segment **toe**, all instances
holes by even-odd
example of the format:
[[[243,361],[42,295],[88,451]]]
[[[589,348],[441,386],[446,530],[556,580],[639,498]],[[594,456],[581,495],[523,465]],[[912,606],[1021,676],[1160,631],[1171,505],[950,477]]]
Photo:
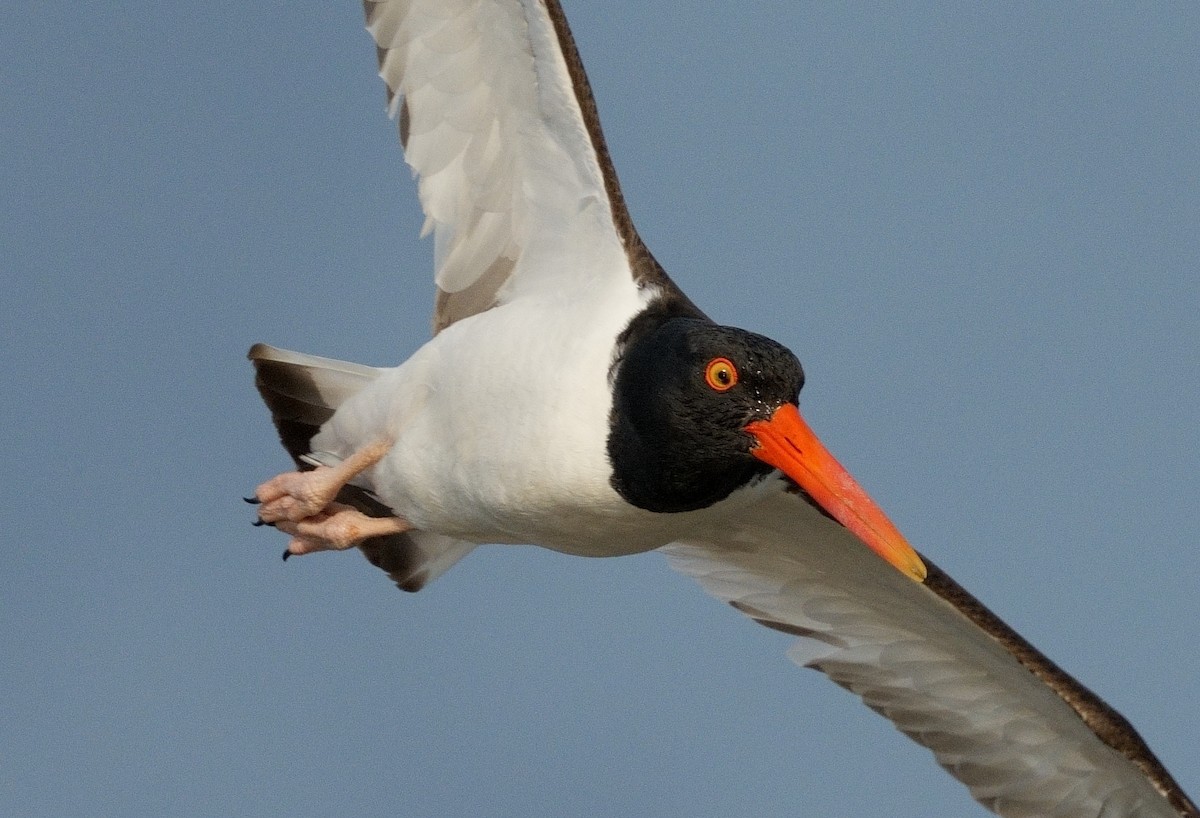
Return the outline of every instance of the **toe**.
[[[296,536],[289,541],[287,548],[284,553],[285,560],[290,556],[300,556],[321,551],[332,550],[330,545],[322,541],[306,537]]]

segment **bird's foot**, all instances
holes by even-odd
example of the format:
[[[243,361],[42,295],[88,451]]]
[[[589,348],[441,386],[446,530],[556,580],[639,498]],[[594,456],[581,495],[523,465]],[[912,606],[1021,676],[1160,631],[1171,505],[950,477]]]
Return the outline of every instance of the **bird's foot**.
[[[328,550],[344,550],[354,546],[369,538],[401,533],[413,527],[400,517],[370,517],[349,506],[335,502],[328,505],[316,514],[297,521],[283,520],[273,523],[274,527],[292,536],[283,555],[285,560],[292,555],[300,555]]]
[[[321,465],[312,470],[283,473],[258,486],[253,497],[245,500],[258,505],[257,525],[270,525],[292,536],[283,558],[327,550],[345,550],[370,538],[401,533],[413,527],[400,517],[371,517],[350,506],[334,501],[342,488],[366,469],[376,464],[391,448],[392,440],[381,439],[357,451],[336,465],[328,466]]]
[[[392,440],[381,439],[355,452],[335,466],[321,466],[309,471],[285,472],[256,487],[254,498],[259,504],[258,515],[260,521],[280,527],[281,523],[299,523],[315,517],[330,507],[340,490],[351,480],[366,469],[376,464],[392,446]]]

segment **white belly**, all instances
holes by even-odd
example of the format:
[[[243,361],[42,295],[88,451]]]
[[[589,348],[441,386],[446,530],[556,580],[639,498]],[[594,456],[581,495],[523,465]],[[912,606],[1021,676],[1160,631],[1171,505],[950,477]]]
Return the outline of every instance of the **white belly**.
[[[443,331],[404,363],[346,402],[313,440],[313,448],[343,456],[377,438],[390,436],[396,443],[386,457],[358,481],[418,528],[476,542],[530,543],[580,555],[618,555],[665,545],[678,529],[679,515],[652,514],[630,506],[612,488],[607,446],[611,400],[609,377],[615,338],[644,304],[642,294],[627,286],[610,293],[568,301],[553,296],[524,298],[462,321]]]

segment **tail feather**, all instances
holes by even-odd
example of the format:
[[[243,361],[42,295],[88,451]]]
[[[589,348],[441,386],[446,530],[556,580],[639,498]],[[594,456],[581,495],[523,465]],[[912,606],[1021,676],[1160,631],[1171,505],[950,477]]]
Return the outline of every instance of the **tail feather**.
[[[289,351],[259,343],[252,347],[248,355],[256,370],[255,385],[271,413],[284,447],[302,469],[312,468],[299,459],[310,451],[310,441],[341,403],[375,379],[381,370],[372,367]]]
[[[301,470],[312,469],[313,465],[303,458],[311,452],[311,440],[333,415],[339,405],[373,381],[383,370],[372,367],[280,349],[259,343],[252,347],[248,355],[256,370],[255,384],[270,412],[284,447]],[[359,547],[370,562],[385,571],[401,590],[417,591],[444,572],[473,549],[476,545],[429,532],[412,531],[401,534],[367,539]],[[346,486],[337,499],[373,517],[392,516],[395,512],[366,490],[355,486]]]

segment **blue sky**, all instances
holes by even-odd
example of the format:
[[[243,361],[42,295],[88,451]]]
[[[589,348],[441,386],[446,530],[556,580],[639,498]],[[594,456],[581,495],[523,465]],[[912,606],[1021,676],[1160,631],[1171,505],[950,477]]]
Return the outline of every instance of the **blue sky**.
[[[864,815],[983,815],[929,756],[828,681],[785,660],[788,638],[745,621],[652,555],[589,561],[528,548],[484,547],[420,595],[403,595],[355,553],[281,562],[282,536],[254,529],[239,497],[286,462],[252,386],[245,351],[255,340],[379,365],[399,362],[427,338],[432,294],[429,245],[416,239],[421,219],[355,3],[58,4],[0,12],[1,359],[8,496],[0,561],[1,813],[36,815]],[[1187,790],[1200,793],[1200,673],[1195,601],[1200,578],[1200,408],[1200,14],[1194,6],[958,5],[849,9],[793,3],[741,3],[566,2],[628,200],[647,243],[688,293],[717,319],[770,334],[797,351],[809,376],[801,404],[816,430],[919,548],[1134,722]]]

